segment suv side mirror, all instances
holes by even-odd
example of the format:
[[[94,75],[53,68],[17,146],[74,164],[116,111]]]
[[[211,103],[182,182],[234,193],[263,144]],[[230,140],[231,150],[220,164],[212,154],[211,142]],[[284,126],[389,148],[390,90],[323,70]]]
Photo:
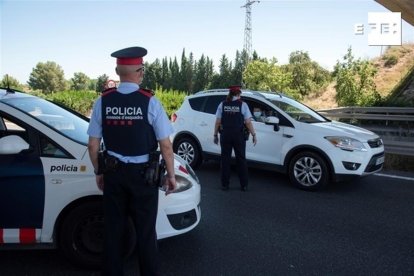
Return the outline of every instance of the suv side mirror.
[[[25,150],[29,149],[29,144],[23,139],[19,136],[15,135],[10,135],[0,138],[0,154],[17,154]]]
[[[278,118],[274,116],[270,116],[266,118],[265,124],[269,125],[273,125],[274,127],[274,131],[279,131],[279,118]]]

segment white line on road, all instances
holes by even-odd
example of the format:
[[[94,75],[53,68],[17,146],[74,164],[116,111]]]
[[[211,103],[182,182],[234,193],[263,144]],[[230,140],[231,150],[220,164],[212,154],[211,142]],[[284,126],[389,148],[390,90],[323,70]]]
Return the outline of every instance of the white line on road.
[[[414,181],[414,178],[412,177],[408,177],[393,175],[383,174],[379,173],[375,173],[375,175],[380,176],[394,178],[401,179],[405,180]]]

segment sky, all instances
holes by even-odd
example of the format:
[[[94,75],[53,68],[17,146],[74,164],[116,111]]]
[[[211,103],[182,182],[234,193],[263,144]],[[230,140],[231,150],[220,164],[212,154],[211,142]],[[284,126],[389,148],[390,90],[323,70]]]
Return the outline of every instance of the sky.
[[[75,73],[81,72],[93,79],[105,74],[114,80],[118,79],[115,73],[115,59],[109,56],[112,52],[126,47],[137,46],[145,47],[149,52],[143,61],[153,62],[157,59],[170,58],[180,60],[183,50],[187,57],[192,53],[195,60],[199,59],[203,54],[213,60],[216,69],[223,54],[234,63],[236,52],[243,50],[245,27],[246,9],[242,7],[247,0],[167,0],[151,1],[137,0],[123,1],[109,0],[105,1],[87,0],[82,1],[64,0],[45,1],[33,0],[0,0],[0,80],[6,74],[13,77],[23,84],[27,82],[33,69],[40,62],[54,61],[63,69],[66,80],[72,78]],[[390,12],[373,0],[292,0],[288,1],[274,0],[262,0],[251,5],[252,48],[260,57],[269,59],[276,58],[279,65],[288,63],[289,55],[295,51],[303,51],[308,53],[310,58],[329,70],[345,55],[350,46],[356,58],[368,59],[380,56],[385,47],[368,45],[368,12]],[[403,21],[401,31],[403,43],[414,43],[414,27]],[[363,35],[355,35],[354,24],[362,24],[365,30]]]

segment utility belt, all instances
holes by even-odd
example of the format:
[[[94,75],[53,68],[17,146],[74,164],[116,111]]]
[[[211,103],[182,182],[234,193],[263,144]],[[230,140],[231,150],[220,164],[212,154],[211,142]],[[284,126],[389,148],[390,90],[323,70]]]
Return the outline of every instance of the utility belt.
[[[229,128],[227,129],[235,132],[240,131],[244,132],[243,133],[244,138],[247,142],[249,139],[249,137],[250,133],[248,129],[244,123],[242,129],[238,128]],[[222,134],[223,130],[222,126],[220,126],[219,131],[220,134]]]
[[[144,163],[125,163],[121,161],[117,158],[113,156],[108,154],[106,150],[98,152],[98,174],[103,174],[120,171],[123,168],[132,168],[137,170],[141,170],[144,174],[144,178],[147,184],[151,186],[161,186],[161,179],[165,172],[166,168],[164,159],[160,160],[160,151],[154,151],[149,153],[149,158],[148,162]]]

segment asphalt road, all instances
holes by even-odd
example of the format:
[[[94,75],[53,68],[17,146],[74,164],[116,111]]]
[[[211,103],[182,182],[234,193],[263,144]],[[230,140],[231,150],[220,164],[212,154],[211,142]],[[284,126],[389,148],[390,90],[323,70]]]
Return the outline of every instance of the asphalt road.
[[[218,163],[213,162],[204,164],[196,172],[202,184],[202,219],[199,225],[189,233],[160,241],[159,245],[162,262],[161,270],[166,275],[336,275],[414,275],[414,177],[414,173],[402,174],[408,178],[402,179],[374,175],[349,183],[335,184],[320,192],[305,192],[290,186],[286,176],[273,172],[255,169],[250,169],[250,186],[248,192],[240,192],[236,172],[233,173],[230,191],[220,191]],[[34,250],[32,251],[0,251],[0,275],[45,275],[49,276],[62,275],[100,275],[98,271],[84,270],[73,266],[55,250]],[[135,275],[136,262],[132,255],[127,264],[128,275]]]

